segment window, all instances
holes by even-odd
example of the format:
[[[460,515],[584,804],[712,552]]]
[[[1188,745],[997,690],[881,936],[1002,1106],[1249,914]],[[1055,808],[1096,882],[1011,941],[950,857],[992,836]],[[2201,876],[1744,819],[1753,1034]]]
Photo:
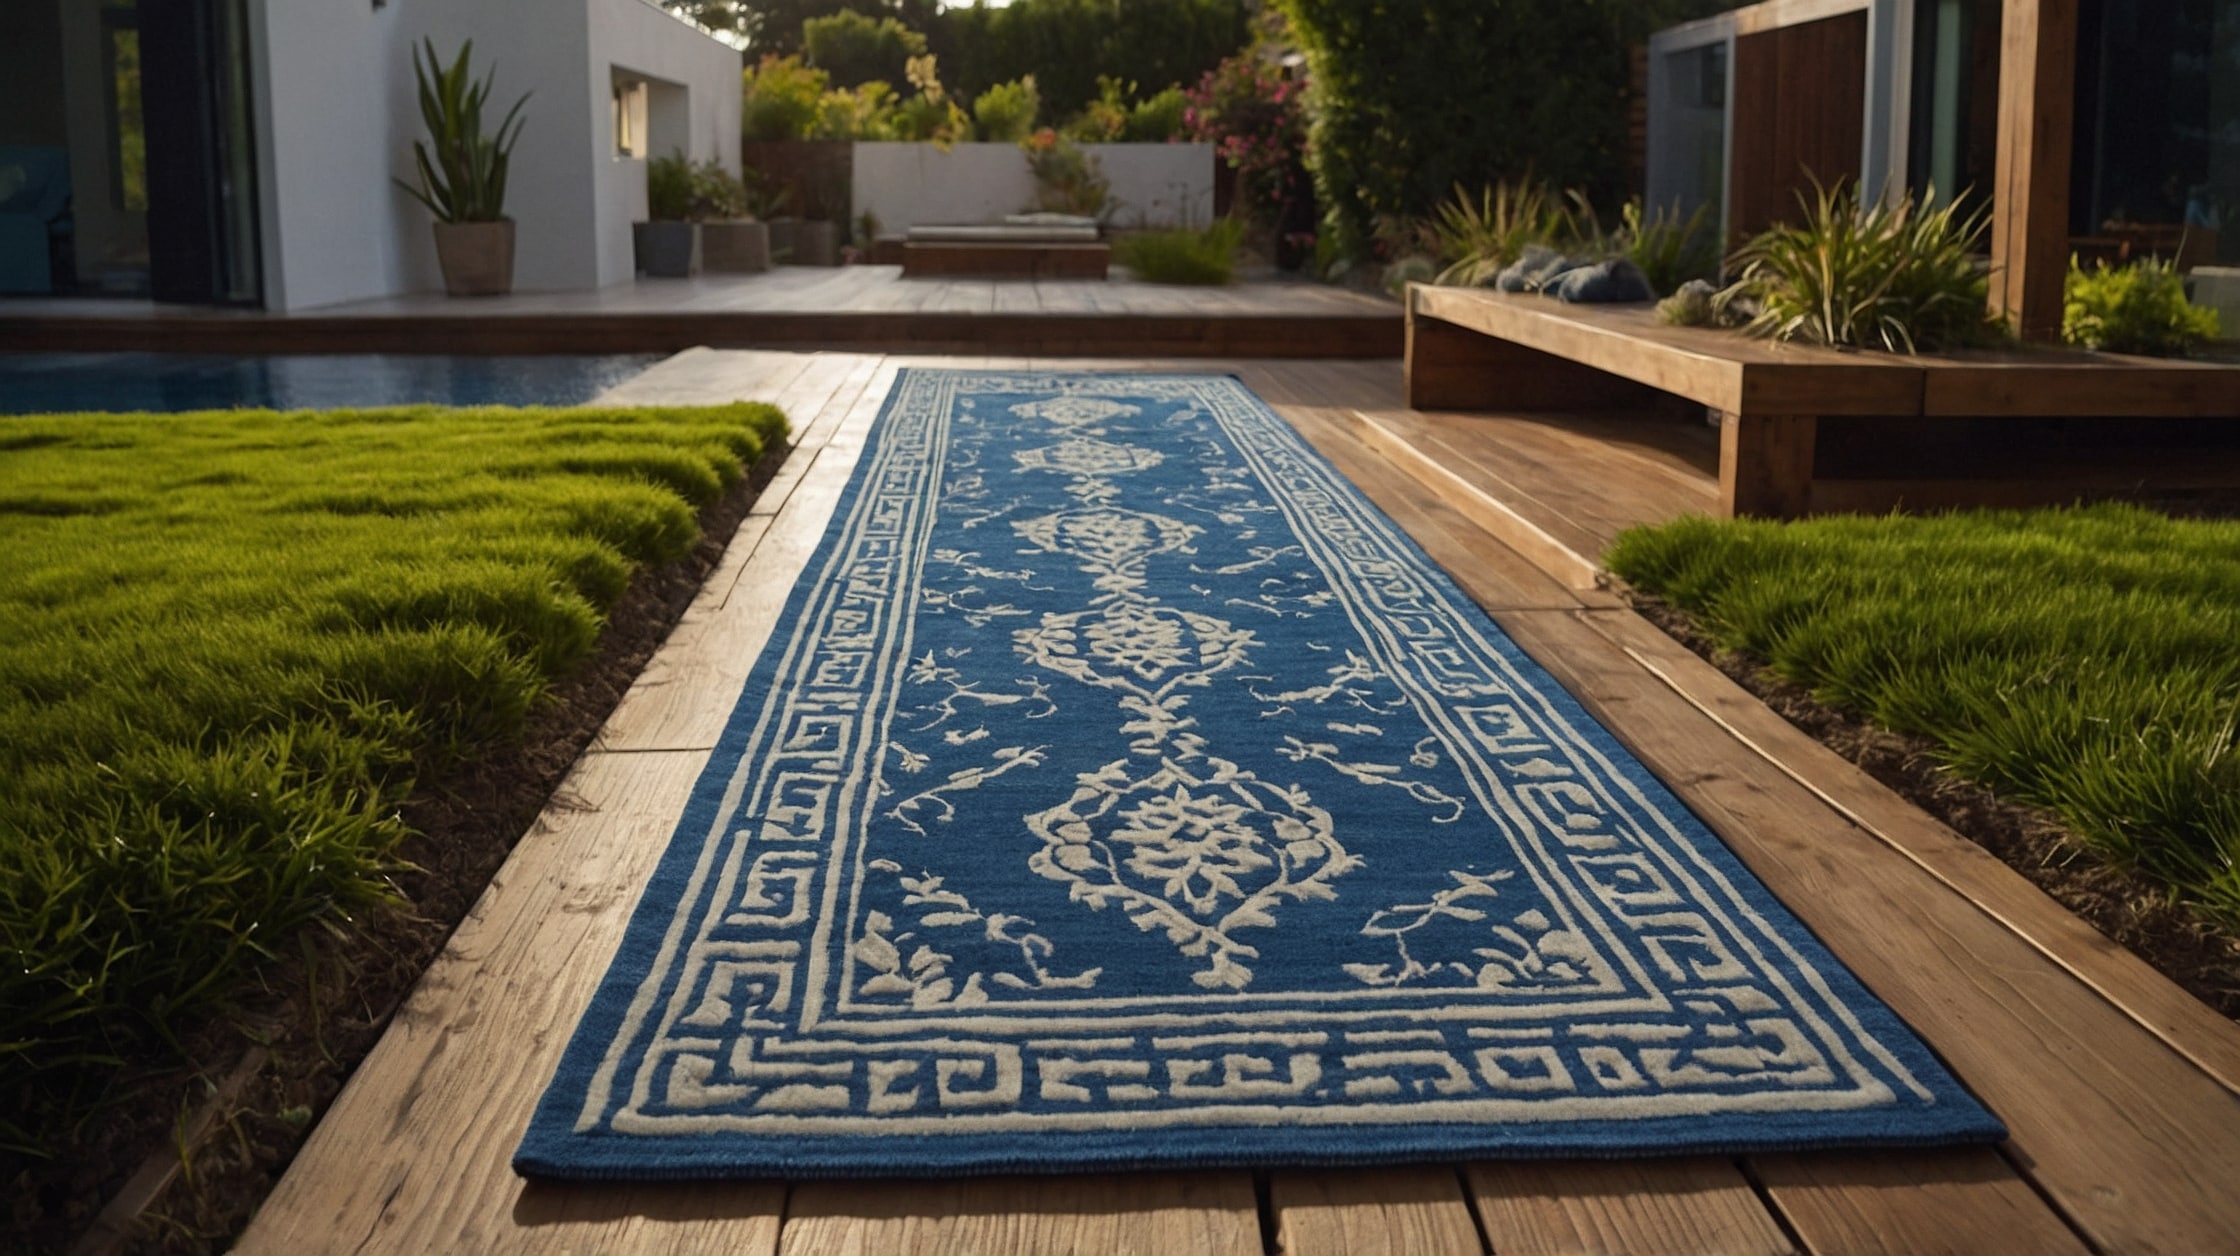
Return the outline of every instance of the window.
[[[617,157],[643,158],[646,154],[647,87],[645,82],[616,75],[613,81],[613,102],[615,153]]]

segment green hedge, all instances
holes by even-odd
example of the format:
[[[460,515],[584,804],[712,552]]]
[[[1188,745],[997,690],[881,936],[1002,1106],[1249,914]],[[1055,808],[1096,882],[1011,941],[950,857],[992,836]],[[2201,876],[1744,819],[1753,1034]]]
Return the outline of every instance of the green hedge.
[[[968,100],[993,86],[1034,75],[1047,119],[1069,117],[1100,98],[1099,76],[1137,84],[1147,95],[1169,85],[1190,85],[1244,43],[1249,35],[1247,5],[1241,0],[1018,0],[1003,8],[974,7],[948,9],[927,33],[947,79]]]
[[[1359,256],[1381,218],[1422,218],[1457,185],[1472,187],[1529,173],[1558,186],[1579,186],[1604,204],[1621,200],[1629,47],[1661,24],[1724,6],[1713,0],[1417,0],[1403,9],[1381,0],[1276,0],[1308,58],[1312,78],[1310,160],[1322,206],[1342,254]]]

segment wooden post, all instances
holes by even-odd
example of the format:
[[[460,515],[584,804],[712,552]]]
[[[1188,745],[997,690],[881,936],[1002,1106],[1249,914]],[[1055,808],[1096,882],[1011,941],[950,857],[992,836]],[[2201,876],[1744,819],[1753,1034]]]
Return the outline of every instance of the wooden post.
[[[1808,415],[1729,414],[1721,415],[1720,462],[1720,517],[1798,518],[1810,510],[1816,441],[1817,417]]]
[[[2068,258],[2068,191],[2071,167],[2078,0],[2004,0],[1992,230],[1992,305],[2026,340],[2058,339],[2062,314],[2062,293]]]

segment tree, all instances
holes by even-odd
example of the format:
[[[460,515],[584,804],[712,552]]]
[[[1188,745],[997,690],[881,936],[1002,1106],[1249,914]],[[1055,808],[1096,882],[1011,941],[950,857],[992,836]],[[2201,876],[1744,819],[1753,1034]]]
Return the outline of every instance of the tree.
[[[1100,98],[1100,75],[1140,85],[1147,94],[1170,85],[1193,83],[1246,41],[1249,33],[1247,0],[1016,0],[1002,9],[979,6],[944,10],[937,28],[928,28],[933,51],[941,55],[958,92],[969,97],[1032,73],[1037,79],[1046,117],[1068,117]]]
[[[803,26],[807,21],[853,10],[874,18],[893,17],[915,30],[924,31],[940,20],[941,11],[937,0],[661,0],[667,8],[709,30],[743,37],[752,56],[797,54],[804,50]]]
[[[849,89],[873,80],[893,84],[904,82],[910,60],[926,54],[926,38],[892,17],[872,18],[850,9],[830,17],[808,19],[803,25],[803,38],[809,64],[828,73],[834,86]]]

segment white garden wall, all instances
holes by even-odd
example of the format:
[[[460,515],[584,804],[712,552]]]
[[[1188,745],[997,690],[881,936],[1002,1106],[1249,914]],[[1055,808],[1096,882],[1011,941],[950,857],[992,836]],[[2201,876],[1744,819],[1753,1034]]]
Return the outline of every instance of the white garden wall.
[[[985,223],[1032,207],[1035,187],[1022,150],[1009,143],[960,143],[945,151],[929,143],[863,142],[853,148],[853,205],[855,214],[874,213],[883,232],[899,233],[914,225]],[[1213,218],[1214,148],[1207,144],[1082,144],[1083,151],[1098,159],[1116,202],[1108,221],[1120,226],[1205,226]]]

